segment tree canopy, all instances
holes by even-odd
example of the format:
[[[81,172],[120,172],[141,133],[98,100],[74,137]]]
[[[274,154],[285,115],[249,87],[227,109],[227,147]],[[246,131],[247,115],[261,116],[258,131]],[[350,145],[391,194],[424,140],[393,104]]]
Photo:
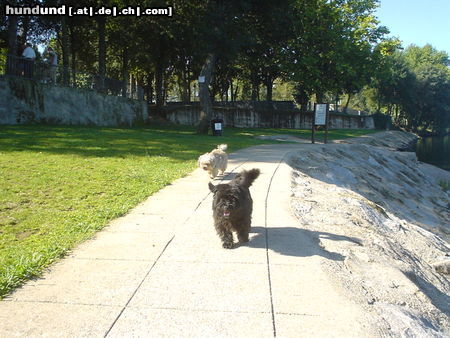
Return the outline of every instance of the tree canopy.
[[[391,114],[396,122],[412,129],[446,130],[449,123],[449,59],[446,53],[434,50],[431,46],[419,47],[412,46],[403,51],[398,40],[389,38],[387,28],[380,25],[375,15],[379,0],[234,0],[175,0],[170,3],[173,7],[173,16],[116,16],[0,16],[0,48],[17,55],[18,44],[29,40],[36,44],[49,44],[56,48],[65,69],[99,74],[100,78],[109,77],[139,84],[144,89],[146,101],[156,104],[158,112],[163,113],[166,102],[175,100],[187,103],[200,99],[204,113],[204,128],[211,117],[211,100],[270,100],[291,96],[305,109],[309,100],[333,102],[347,98],[346,105],[372,112]],[[49,6],[63,4],[77,8],[88,6],[96,8],[103,6],[154,8],[168,6],[165,2],[158,0],[131,1],[117,0],[104,1],[92,0],[8,0],[10,5]],[[281,88],[290,88],[290,93],[280,93]],[[206,82],[198,82],[200,74]],[[67,72],[65,81],[70,81]]]
[[[356,103],[361,109],[385,113],[392,116],[394,123],[414,131],[433,131],[439,133],[447,132],[450,125],[450,65],[448,53],[438,51],[428,44],[422,47],[412,45],[403,50],[396,50],[392,53],[385,54],[379,64],[379,68],[373,77],[371,83],[359,95],[360,102]]]

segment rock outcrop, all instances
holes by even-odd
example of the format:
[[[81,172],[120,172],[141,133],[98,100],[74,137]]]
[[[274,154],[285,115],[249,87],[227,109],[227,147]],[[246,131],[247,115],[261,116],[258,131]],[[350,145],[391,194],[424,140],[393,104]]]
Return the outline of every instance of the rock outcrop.
[[[324,267],[346,291],[348,295],[372,311],[377,325],[385,334],[397,336],[444,336],[450,333],[450,291],[448,272],[450,258],[448,240],[450,232],[449,217],[450,198],[440,185],[438,181],[450,181],[450,173],[435,167],[418,162],[414,153],[397,151],[404,149],[417,138],[412,134],[389,131],[334,144],[309,146],[292,155],[289,163],[293,168],[292,180],[293,186],[292,208],[299,220],[300,226],[319,233],[330,233],[334,236],[317,236],[317,240],[325,251],[338,256],[342,260],[329,260]]]

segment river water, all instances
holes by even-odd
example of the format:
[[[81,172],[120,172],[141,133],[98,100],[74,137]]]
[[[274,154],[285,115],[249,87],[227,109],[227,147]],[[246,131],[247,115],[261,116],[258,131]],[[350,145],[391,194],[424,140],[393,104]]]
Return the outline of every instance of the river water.
[[[423,162],[429,163],[450,171],[450,134],[445,136],[433,137],[424,137],[419,139],[417,143],[416,149],[416,153],[419,160]]]

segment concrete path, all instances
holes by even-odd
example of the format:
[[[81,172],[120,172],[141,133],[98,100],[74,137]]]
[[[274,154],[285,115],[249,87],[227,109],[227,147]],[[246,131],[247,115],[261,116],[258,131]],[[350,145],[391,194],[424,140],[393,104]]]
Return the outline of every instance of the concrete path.
[[[285,144],[253,147],[231,154],[228,169],[229,177],[243,169],[260,168],[262,173],[251,188],[254,204],[251,239],[249,243],[230,250],[223,249],[213,227],[211,204],[207,174],[197,170],[155,194],[127,215],[114,221],[93,239],[82,244],[67,258],[53,265],[43,278],[28,283],[0,303],[0,337],[26,336],[91,337],[215,337],[220,336],[243,337],[309,337],[314,336],[353,337],[370,336],[371,332],[362,309],[344,297],[321,269],[321,261],[334,258],[321,249],[306,230],[302,230],[290,211],[290,168],[283,162],[289,152],[313,145]]]

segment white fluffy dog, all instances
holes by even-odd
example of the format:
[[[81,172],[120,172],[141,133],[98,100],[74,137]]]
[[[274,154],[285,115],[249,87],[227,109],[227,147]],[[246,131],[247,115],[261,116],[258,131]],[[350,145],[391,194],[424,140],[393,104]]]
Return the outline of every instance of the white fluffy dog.
[[[209,153],[206,153],[200,156],[198,160],[199,166],[203,170],[207,171],[212,179],[216,177],[220,170],[220,174],[223,175],[227,167],[228,157],[226,152],[227,148],[227,144],[222,144],[217,146],[217,148],[213,150]]]

